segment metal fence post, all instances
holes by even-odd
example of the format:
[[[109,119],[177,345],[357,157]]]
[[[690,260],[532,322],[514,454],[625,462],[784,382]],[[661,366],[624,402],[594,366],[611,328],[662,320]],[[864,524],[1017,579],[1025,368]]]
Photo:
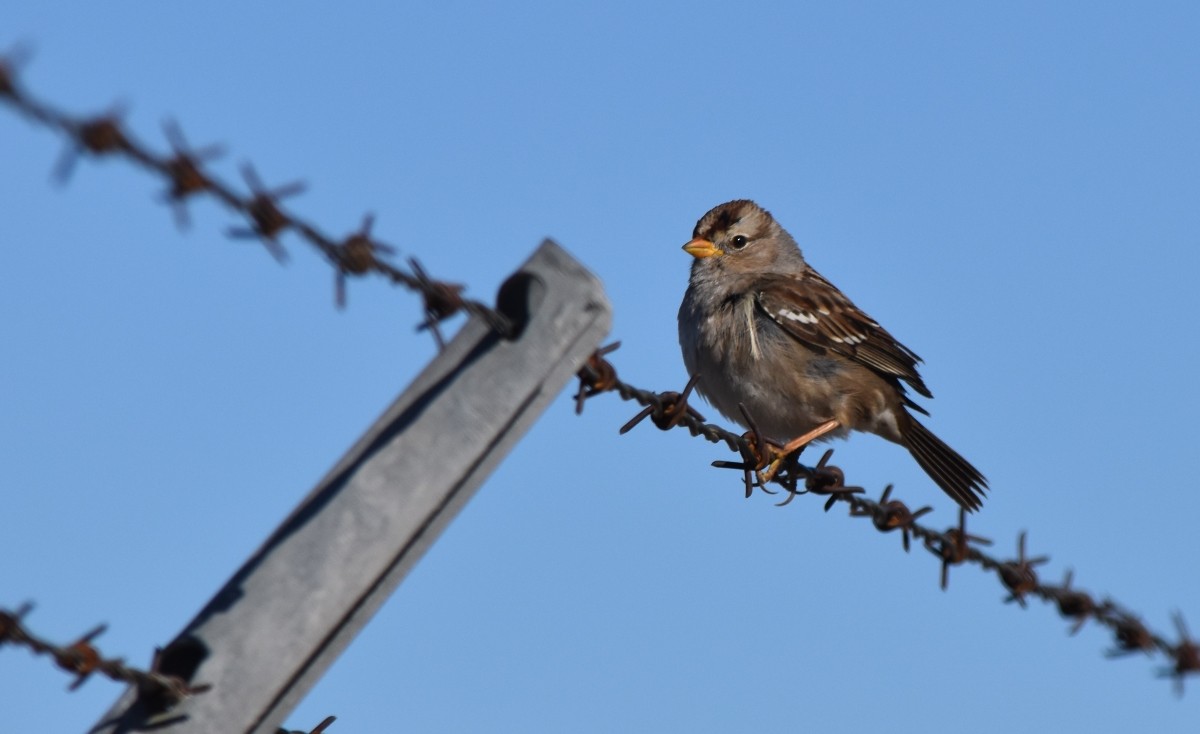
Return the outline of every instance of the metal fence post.
[[[162,653],[160,671],[213,687],[165,711],[131,687],[91,731],[97,734],[152,730],[160,734],[252,732],[270,734],[382,604],[437,536],[595,349],[610,328],[611,312],[599,281],[549,239],[501,289],[498,308],[518,324],[518,334],[510,340],[495,334],[479,317],[474,317],[374,424]]]

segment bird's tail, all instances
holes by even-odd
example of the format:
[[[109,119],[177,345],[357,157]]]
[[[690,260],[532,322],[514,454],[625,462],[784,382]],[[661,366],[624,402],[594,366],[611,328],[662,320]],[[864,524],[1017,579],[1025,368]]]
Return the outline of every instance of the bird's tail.
[[[986,478],[970,463],[937,437],[911,415],[903,434],[903,443],[921,467],[938,485],[945,492],[967,511],[974,511],[982,506],[983,497],[988,487]]]

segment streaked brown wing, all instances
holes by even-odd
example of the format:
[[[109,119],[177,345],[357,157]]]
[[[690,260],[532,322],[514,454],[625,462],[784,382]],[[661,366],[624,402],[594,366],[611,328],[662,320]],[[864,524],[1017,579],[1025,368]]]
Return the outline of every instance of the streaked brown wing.
[[[926,397],[933,397],[917,373],[918,356],[898,341],[880,325],[856,307],[849,299],[817,272],[809,268],[802,275],[773,274],[765,277],[756,295],[757,306],[790,335],[812,347],[848,357],[884,375],[904,380],[918,393]]]

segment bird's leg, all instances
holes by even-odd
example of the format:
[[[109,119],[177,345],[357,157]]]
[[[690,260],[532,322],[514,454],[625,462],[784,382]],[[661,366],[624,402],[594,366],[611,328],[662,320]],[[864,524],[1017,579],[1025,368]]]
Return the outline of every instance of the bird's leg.
[[[830,420],[819,425],[805,434],[792,440],[783,447],[782,452],[786,456],[804,447],[808,444],[826,434],[838,428],[840,425],[837,420]]]
[[[762,485],[769,482],[776,476],[785,460],[795,452],[801,450],[810,443],[824,435],[838,428],[841,424],[836,420],[829,420],[806,433],[788,442],[780,451],[777,458],[770,463],[764,471],[759,474],[759,480]]]

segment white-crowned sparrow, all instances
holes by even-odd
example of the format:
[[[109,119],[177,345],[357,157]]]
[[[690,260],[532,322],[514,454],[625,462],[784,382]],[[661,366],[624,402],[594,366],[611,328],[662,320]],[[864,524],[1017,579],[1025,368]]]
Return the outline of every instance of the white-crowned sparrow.
[[[691,375],[698,375],[697,389],[724,417],[745,424],[738,403],[742,403],[765,436],[795,448],[814,440],[846,435],[852,429],[876,434],[907,448],[926,473],[951,497],[968,511],[979,508],[988,483],[979,471],[915,419],[908,410],[929,414],[907,397],[905,385],[927,398],[932,396],[916,370],[919,358],[806,263],[795,241],[766,210],[749,200],[736,200],[714,207],[697,222],[692,239],[682,248],[694,257],[689,284],[678,314],[679,336],[685,365]]]

